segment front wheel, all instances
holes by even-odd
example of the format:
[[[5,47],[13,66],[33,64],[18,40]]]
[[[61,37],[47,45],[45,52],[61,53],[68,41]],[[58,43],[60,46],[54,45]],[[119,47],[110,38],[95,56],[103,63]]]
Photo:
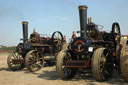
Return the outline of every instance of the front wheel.
[[[33,51],[29,51],[26,56],[25,59],[25,64],[28,69],[32,72],[33,72],[37,71],[41,69],[44,63],[44,60],[39,52],[35,50],[31,50]]]
[[[92,59],[92,70],[94,78],[98,81],[102,81],[109,80],[111,77],[113,69],[113,58],[112,54],[109,49],[103,48],[98,48],[98,50],[97,48],[93,54]]]
[[[123,45],[123,47],[121,51],[120,62],[120,67],[122,74],[122,75],[126,82],[127,81],[128,83],[128,46],[127,45]]]
[[[20,69],[24,68],[24,57],[23,59],[22,55],[18,54],[19,53],[15,51],[15,52],[10,53],[7,59],[7,63],[9,68],[14,71],[20,70]]]
[[[66,63],[66,61],[72,60],[71,59],[71,55],[67,50],[64,50],[60,51],[60,52],[57,57],[56,68],[58,75],[63,79],[68,79],[74,77],[77,72],[77,69],[75,68],[69,68],[65,67]]]

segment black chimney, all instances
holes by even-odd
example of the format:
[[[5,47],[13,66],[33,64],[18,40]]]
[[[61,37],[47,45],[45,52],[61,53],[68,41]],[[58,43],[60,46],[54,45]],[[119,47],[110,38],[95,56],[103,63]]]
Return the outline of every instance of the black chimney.
[[[28,42],[28,22],[27,21],[23,21],[22,23],[23,31],[23,42],[26,43]]]
[[[79,9],[80,23],[80,29],[81,37],[85,38],[86,40],[87,36],[86,38],[87,28],[87,9],[88,7],[83,5],[81,6],[79,6],[78,10]]]

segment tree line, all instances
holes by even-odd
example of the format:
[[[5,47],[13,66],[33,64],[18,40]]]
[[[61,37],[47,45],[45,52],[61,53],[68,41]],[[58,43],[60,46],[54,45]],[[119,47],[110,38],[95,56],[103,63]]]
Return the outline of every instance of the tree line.
[[[11,51],[16,50],[16,46],[6,46],[0,45],[0,51]]]

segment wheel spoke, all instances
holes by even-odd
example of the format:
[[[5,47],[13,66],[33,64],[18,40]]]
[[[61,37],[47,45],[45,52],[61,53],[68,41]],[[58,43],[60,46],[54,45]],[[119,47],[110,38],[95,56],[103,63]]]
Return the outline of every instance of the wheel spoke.
[[[32,57],[29,58],[30,61],[34,61],[34,58]]]
[[[58,39],[59,37],[59,33],[57,33]]]
[[[31,60],[29,57],[29,64],[34,64],[34,60]]]
[[[15,60],[17,58],[15,53],[12,54],[12,55]]]
[[[35,59],[35,54],[33,53],[31,54],[34,59]]]
[[[30,65],[34,64],[34,62],[29,62],[29,66]]]
[[[109,54],[109,52],[107,52],[107,55],[106,53],[105,57],[106,59]]]
[[[56,39],[57,38],[56,34],[54,38]]]

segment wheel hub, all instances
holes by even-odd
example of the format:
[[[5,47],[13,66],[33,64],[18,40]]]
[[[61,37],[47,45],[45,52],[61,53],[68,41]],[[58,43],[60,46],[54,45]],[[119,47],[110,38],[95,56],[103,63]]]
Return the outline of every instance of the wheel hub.
[[[102,57],[102,63],[106,63],[106,58],[104,57]]]

